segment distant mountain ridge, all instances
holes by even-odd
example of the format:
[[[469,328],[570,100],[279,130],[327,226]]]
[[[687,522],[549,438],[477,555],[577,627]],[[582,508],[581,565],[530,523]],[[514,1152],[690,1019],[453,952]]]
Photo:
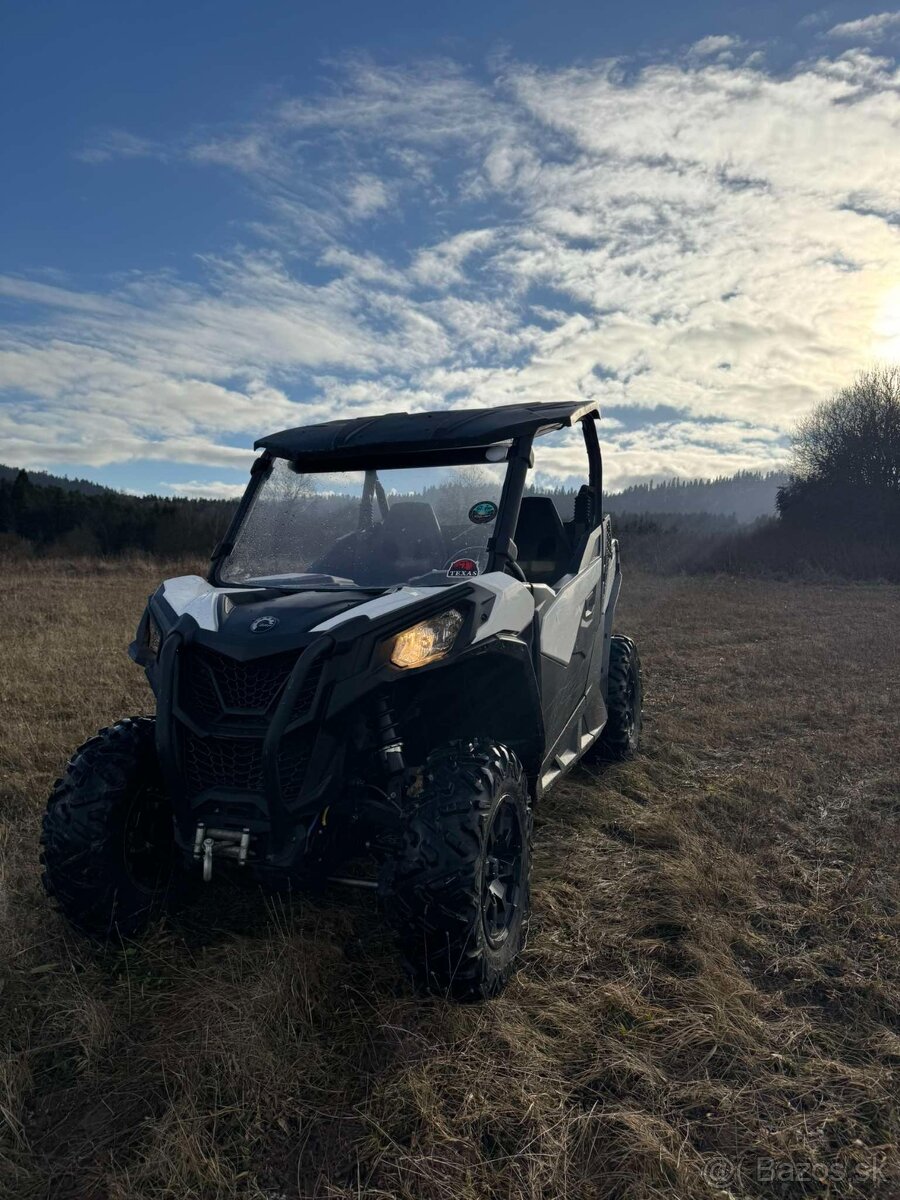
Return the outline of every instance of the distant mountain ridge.
[[[606,496],[605,505],[612,513],[659,514],[697,514],[704,513],[734,517],[739,523],[749,523],[763,517],[774,516],[777,490],[788,482],[788,473],[779,471],[763,472],[743,471],[734,475],[708,479],[685,480],[673,479],[660,483],[650,482],[636,485]]]
[[[55,487],[68,492],[76,492],[87,495],[98,495],[112,492],[114,489],[82,479],[70,479],[64,476],[58,476],[42,471],[27,470],[27,475],[30,483],[36,486],[45,487]],[[0,464],[0,480],[12,484],[19,473],[19,468]]]

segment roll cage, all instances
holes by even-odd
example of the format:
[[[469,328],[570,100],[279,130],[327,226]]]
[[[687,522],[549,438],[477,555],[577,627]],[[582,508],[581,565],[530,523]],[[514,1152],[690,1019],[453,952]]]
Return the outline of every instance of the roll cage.
[[[493,536],[488,543],[488,572],[501,571],[526,579],[517,562],[518,549],[514,539],[529,470],[534,466],[534,439],[580,423],[589,462],[587,530],[573,550],[573,562],[580,563],[586,537],[601,524],[602,458],[596,426],[600,413],[594,404],[540,404],[508,406],[486,410],[453,410],[444,413],[394,414],[370,419],[361,418],[284,431],[258,440],[254,447],[263,451],[253,464],[250,480],[224,537],[213,552],[207,578],[214,586],[221,586],[220,566],[232,551],[257,492],[278,457],[287,460],[297,472],[366,471],[366,482],[360,507],[377,502],[383,514],[390,502],[377,480],[376,470],[507,463]]]

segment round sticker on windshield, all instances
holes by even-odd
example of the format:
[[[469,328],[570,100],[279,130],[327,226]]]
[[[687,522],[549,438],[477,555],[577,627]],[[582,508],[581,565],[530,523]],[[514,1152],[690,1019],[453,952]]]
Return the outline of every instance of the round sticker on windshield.
[[[478,576],[478,565],[475,560],[468,558],[460,558],[451,562],[447,572],[448,578],[462,578]]]
[[[492,522],[497,517],[498,507],[494,502],[486,500],[475,503],[469,510],[468,517],[471,522],[477,524],[484,524]]]

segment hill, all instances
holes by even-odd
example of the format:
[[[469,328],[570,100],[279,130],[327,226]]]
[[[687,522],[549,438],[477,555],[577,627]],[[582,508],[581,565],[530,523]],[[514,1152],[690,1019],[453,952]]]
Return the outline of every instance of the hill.
[[[612,513],[694,514],[703,513],[733,517],[743,525],[774,514],[777,490],[789,482],[786,472],[758,472],[744,471],[731,476],[723,476],[712,479],[681,480],[673,479],[660,483],[653,481],[632,486],[607,497],[607,506]]]
[[[65,476],[59,476],[42,471],[27,471],[28,478],[32,485],[40,487],[53,487],[68,492],[75,492],[87,495],[98,495],[112,493],[114,490],[81,478],[71,479]],[[19,473],[19,468],[0,464],[0,481],[12,485]]]
[[[0,477],[0,549],[18,556],[36,551],[41,554],[116,556],[136,551],[170,557],[185,554],[208,554],[226,529],[236,504],[230,501],[180,498],[137,497],[98,486],[95,492],[33,480],[30,473],[18,471],[11,481]]]

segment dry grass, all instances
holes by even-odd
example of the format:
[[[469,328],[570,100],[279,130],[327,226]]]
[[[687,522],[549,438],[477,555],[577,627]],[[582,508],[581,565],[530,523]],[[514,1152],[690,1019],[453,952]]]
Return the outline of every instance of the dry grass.
[[[148,707],[150,694],[122,651],[157,572],[146,565],[94,574],[50,564],[5,573],[0,598],[0,817],[0,1040],[0,1195],[26,1200],[172,1200],[383,1197],[434,1200],[767,1196],[900,1196],[897,1087],[900,1062],[900,857],[897,737],[900,592],[897,588],[628,578],[620,625],[640,637],[646,666],[647,750],[635,764],[574,774],[538,812],[534,924],[524,969],[504,997],[488,1008],[462,1009],[414,999],[401,977],[377,912],[337,894],[327,906],[212,891],[187,917],[139,942],[99,952],[68,932],[40,895],[36,862],[39,812],[49,785],[72,747],[102,723]]]

